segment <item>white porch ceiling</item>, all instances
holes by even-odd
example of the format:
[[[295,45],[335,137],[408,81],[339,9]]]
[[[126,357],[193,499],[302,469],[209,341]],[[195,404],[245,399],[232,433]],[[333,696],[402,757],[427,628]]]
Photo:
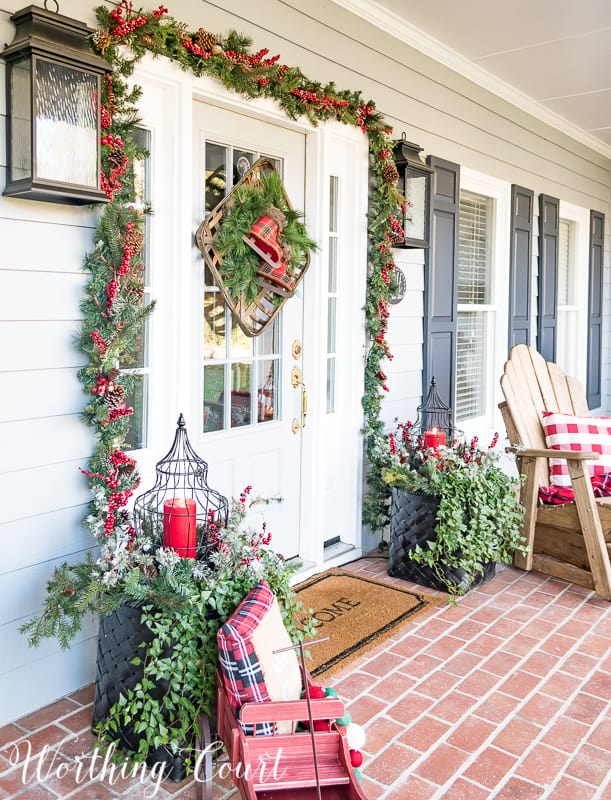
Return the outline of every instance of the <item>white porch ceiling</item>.
[[[339,4],[395,33],[402,39],[483,85],[583,141],[606,155],[611,156],[611,0],[488,0],[334,0]]]

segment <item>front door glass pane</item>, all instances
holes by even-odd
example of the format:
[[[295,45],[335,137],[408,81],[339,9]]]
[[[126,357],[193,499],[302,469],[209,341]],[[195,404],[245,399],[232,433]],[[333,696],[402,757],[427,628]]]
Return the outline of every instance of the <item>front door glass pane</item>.
[[[282,370],[281,358],[280,315],[258,337],[250,337],[245,334],[227,307],[210,271],[206,268],[203,315],[203,348],[204,370],[203,405],[203,432],[214,432],[267,423],[281,417],[279,381]],[[223,142],[205,142],[204,186],[204,214],[209,215],[262,154],[233,147]],[[282,163],[280,159],[264,154],[271,159],[282,175]]]

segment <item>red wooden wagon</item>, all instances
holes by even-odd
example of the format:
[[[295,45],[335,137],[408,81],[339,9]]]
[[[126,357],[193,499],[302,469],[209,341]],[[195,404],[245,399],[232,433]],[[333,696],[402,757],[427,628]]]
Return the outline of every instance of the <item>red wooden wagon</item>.
[[[217,677],[217,719],[218,733],[226,748],[230,762],[233,778],[243,800],[367,800],[357,780],[352,766],[344,728],[335,721],[344,717],[344,704],[339,698],[310,699],[244,704],[241,709],[240,720],[244,725],[257,725],[267,722],[277,723],[285,721],[326,720],[329,724],[329,731],[299,730],[293,733],[258,736],[245,734],[229,702],[221,673]],[[306,682],[311,685],[311,677],[306,672]]]
[[[218,631],[219,653],[216,719],[218,736],[226,749],[233,782],[238,787],[242,800],[367,800],[359,785],[347,741],[353,742],[355,761],[363,758],[356,752],[359,727],[354,725],[346,736],[346,725],[351,723],[342,703],[331,690],[315,685],[306,669],[303,644],[293,645],[284,625],[277,600],[266,581],[262,580],[244,599],[231,617]],[[211,752],[207,718],[202,718],[201,744],[206,781],[197,781],[198,799],[204,789],[210,797]],[[322,640],[308,642],[308,647]]]

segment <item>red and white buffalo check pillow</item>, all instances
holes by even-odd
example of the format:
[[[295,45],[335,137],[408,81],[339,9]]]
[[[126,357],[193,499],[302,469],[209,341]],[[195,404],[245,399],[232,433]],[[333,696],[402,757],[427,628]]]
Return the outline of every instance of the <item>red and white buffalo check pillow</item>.
[[[543,424],[547,447],[553,449],[600,453],[599,460],[585,462],[591,478],[611,473],[611,418],[601,417],[578,417],[567,414],[552,412],[543,412]],[[563,487],[572,485],[565,459],[550,459],[550,476],[552,485]]]

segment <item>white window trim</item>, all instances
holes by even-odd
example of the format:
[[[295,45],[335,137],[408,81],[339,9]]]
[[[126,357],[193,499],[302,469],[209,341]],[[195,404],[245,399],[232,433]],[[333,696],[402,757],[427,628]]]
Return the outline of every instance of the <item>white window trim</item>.
[[[482,446],[487,446],[488,441],[496,431],[505,431],[498,405],[501,399],[500,386],[500,379],[507,356],[508,326],[508,291],[509,273],[511,186],[508,182],[497,179],[461,165],[460,190],[470,191],[492,198],[491,239],[491,267],[490,304],[486,309],[494,308],[495,314],[487,331],[488,343],[487,359],[488,363],[487,383],[484,396],[485,413],[481,416],[460,423],[460,428],[464,431],[467,439],[478,435]]]
[[[575,372],[571,375],[577,379],[585,386],[587,378],[587,330],[588,308],[589,258],[589,244],[590,210],[585,208],[560,200],[559,217],[573,223],[572,260],[573,274],[575,278],[574,293],[575,306],[577,313],[577,333],[575,345]]]

